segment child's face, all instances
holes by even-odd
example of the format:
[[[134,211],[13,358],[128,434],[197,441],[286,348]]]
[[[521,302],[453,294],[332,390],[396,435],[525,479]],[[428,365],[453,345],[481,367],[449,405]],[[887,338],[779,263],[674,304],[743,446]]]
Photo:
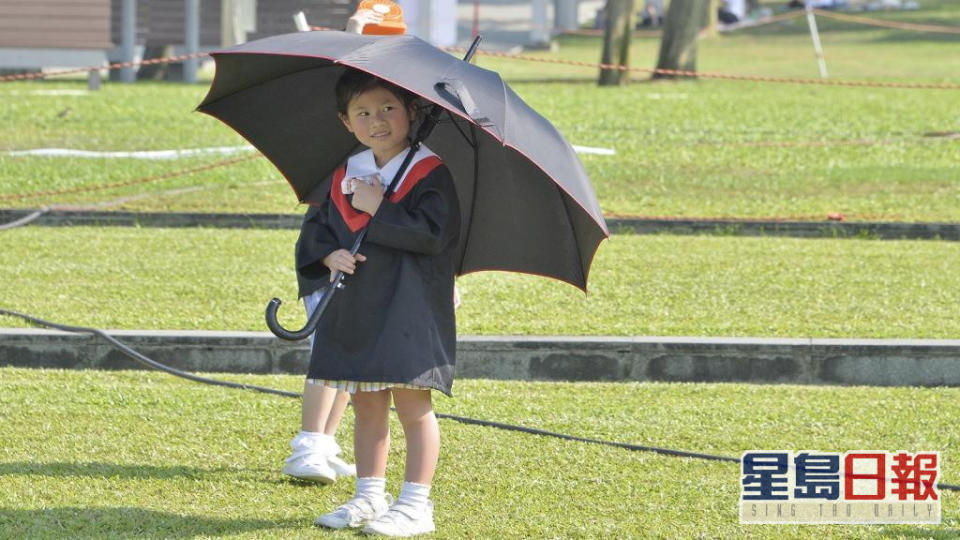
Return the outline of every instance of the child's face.
[[[407,136],[415,113],[403,105],[402,101],[390,91],[380,86],[356,95],[349,102],[346,115],[341,114],[340,117],[348,131],[354,134],[360,142],[373,150],[378,166],[382,166],[408,146]]]

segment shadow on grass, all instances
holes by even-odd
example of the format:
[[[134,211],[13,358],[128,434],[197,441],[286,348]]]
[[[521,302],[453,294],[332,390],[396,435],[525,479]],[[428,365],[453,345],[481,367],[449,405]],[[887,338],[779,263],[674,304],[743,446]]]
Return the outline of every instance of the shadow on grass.
[[[279,469],[245,468],[232,468],[224,467],[208,469],[173,465],[167,466],[138,465],[134,464],[126,465],[97,462],[80,463],[60,462],[45,463],[27,462],[0,462],[0,478],[6,475],[28,475],[54,477],[79,477],[141,479],[163,479],[178,478],[199,479],[224,474],[235,475],[252,475],[259,483],[305,486],[314,487],[323,485],[316,482],[278,474]]]
[[[168,538],[186,538],[200,536],[219,536],[259,530],[296,526],[297,522],[290,520],[271,521],[259,519],[221,519],[192,515],[183,515],[131,507],[61,507],[41,509],[18,509],[0,508],[0,528],[6,538],[63,538],[88,539],[110,537],[128,538],[135,537]]]
[[[34,462],[7,462],[0,464],[0,477],[7,475],[31,475],[57,477],[102,477],[139,478],[175,478],[179,477],[196,478],[225,473],[262,473],[271,472],[258,469],[238,468],[229,468],[225,467],[209,469],[172,465],[164,466],[94,462],[81,463],[65,462],[40,463]]]

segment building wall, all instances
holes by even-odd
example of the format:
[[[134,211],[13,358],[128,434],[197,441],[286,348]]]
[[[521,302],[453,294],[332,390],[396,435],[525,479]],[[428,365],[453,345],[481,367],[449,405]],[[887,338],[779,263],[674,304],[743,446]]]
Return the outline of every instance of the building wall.
[[[303,11],[309,24],[315,26],[342,29],[346,26],[347,19],[354,13],[359,0],[258,0],[257,5],[257,30],[248,35],[249,40],[296,31],[292,17],[296,12]]]
[[[106,49],[111,47],[110,32],[110,0],[2,0],[0,4],[0,48]]]
[[[311,25],[338,28],[345,28],[346,21],[355,10],[358,0],[258,0],[256,8],[256,30],[248,34],[248,40],[296,31],[292,17],[295,12],[303,11]],[[137,44],[150,45],[184,44],[185,0],[138,0],[137,5]],[[221,43],[221,0],[200,0],[200,47],[219,47]],[[122,0],[109,0],[111,7],[109,15],[113,44],[121,43]],[[2,0],[26,3],[30,0]]]
[[[140,0],[136,2],[137,44],[152,45],[184,44],[185,40],[185,0]],[[220,46],[220,26],[221,0],[200,0],[200,32],[199,41],[201,46]],[[121,44],[123,0],[111,0],[110,19],[113,44]]]

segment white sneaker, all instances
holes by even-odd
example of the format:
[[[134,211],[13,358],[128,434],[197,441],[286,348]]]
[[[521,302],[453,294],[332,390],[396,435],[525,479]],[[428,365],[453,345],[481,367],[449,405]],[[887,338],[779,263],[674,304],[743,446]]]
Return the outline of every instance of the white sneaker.
[[[433,503],[429,500],[426,505],[419,509],[411,505],[400,503],[395,504],[381,517],[368,523],[362,532],[369,534],[375,534],[393,537],[405,537],[433,532],[436,530],[433,519]]]
[[[332,451],[322,440],[312,437],[305,437],[301,432],[290,441],[290,445],[293,450],[292,454],[286,459],[283,468],[283,473],[300,479],[328,484],[336,480],[337,473],[328,462],[328,457]],[[337,445],[336,451],[340,450]]]
[[[333,454],[326,456],[327,464],[337,475],[344,476],[356,476],[356,465],[347,463],[338,456],[339,452],[339,446],[337,454]]]
[[[366,497],[354,497],[347,502],[331,512],[320,516],[315,521],[315,525],[335,529],[340,529],[348,527],[355,528],[359,527],[370,521],[375,520],[387,513],[393,501],[391,494],[386,494],[380,499],[370,499]]]
[[[326,456],[313,452],[304,452],[295,452],[289,457],[285,461],[282,471],[285,474],[299,479],[317,482],[325,484],[330,484],[336,480],[337,474],[328,464]]]

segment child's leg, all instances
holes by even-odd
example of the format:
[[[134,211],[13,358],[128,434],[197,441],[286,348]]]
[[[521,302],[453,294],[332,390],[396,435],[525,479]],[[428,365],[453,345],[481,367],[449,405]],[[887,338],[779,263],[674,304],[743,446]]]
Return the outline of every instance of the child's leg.
[[[434,531],[433,506],[429,498],[432,482],[438,459],[440,439],[437,421],[433,411],[430,391],[393,388],[392,392],[397,411],[405,433],[407,448],[405,479],[399,498],[386,514],[365,526],[364,532],[392,536],[410,536]]]
[[[328,435],[335,435],[335,426],[333,432],[328,432],[327,428],[338,393],[337,389],[320,384],[316,384],[306,381],[304,385],[302,409],[302,431],[324,433]],[[340,420],[337,416],[337,426]],[[344,412],[340,409],[340,415]]]
[[[352,397],[354,407],[355,421],[354,449],[356,460],[358,478],[372,477],[385,478],[387,455],[389,447],[389,416],[390,390],[374,392],[356,392]]]
[[[389,390],[375,392],[357,392],[352,396],[355,412],[355,454],[357,462],[357,470],[356,491],[354,497],[333,511],[318,517],[314,524],[321,526],[337,529],[349,527],[358,527],[380,518],[387,513],[392,500],[385,492],[385,478],[387,455],[389,444],[389,414],[390,394]]]
[[[419,484],[430,485],[432,481],[438,460],[440,443],[439,425],[432,409],[431,391],[427,390],[418,390],[394,388],[392,392],[399,419],[403,427],[407,446],[405,481]]]

